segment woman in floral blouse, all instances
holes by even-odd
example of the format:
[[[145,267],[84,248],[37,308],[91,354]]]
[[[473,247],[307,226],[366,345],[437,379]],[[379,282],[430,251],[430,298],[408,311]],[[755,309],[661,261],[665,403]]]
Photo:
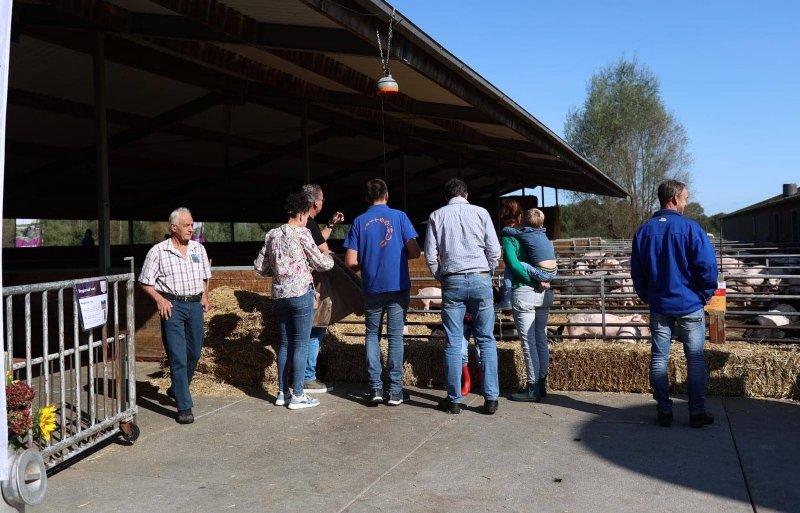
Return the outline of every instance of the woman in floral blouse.
[[[263,246],[254,264],[256,271],[263,275],[272,277],[272,297],[279,322],[280,342],[278,353],[278,396],[275,404],[279,406],[286,404],[289,391],[289,367],[292,371],[293,394],[288,402],[288,409],[299,409],[319,406],[319,400],[308,397],[303,391],[304,375],[308,349],[308,342],[312,325],[314,295],[312,271],[328,271],[335,263],[330,255],[322,253],[313,241],[310,231],[305,227],[308,219],[309,205],[305,196],[298,193],[287,196],[284,209],[288,218],[287,223],[268,232]],[[290,359],[291,365],[286,367]]]

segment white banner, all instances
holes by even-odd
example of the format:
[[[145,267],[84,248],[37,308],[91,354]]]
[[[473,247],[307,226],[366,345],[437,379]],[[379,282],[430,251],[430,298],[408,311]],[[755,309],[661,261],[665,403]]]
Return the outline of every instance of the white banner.
[[[5,139],[6,113],[10,56],[10,45],[12,4],[11,0],[0,1],[0,131],[3,135],[0,139],[0,212],[2,212],[5,154]],[[3,419],[0,423],[0,480],[6,480],[8,476],[7,456],[8,446],[8,434],[5,383],[5,375],[0,381],[0,409]],[[5,355],[5,342],[4,337],[0,337],[0,347],[4,350],[1,354]],[[0,318],[0,333],[5,333],[1,316]],[[2,269],[2,253],[0,253],[0,269]],[[0,288],[2,288],[2,273],[0,273]],[[2,234],[0,230],[0,236],[7,236],[7,234]]]

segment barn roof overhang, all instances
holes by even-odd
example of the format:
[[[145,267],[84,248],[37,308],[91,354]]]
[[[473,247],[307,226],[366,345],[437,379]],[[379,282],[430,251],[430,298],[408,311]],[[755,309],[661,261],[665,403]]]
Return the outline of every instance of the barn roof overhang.
[[[441,185],[450,176],[459,176],[468,183],[472,202],[486,201],[521,187],[547,187],[621,197],[627,192],[527,112],[426,35],[400,13],[395,13],[391,54],[392,75],[400,82],[401,94],[381,100],[373,90],[381,69],[375,28],[385,36],[392,8],[377,0],[223,0],[15,0],[8,108],[4,218],[97,218],[98,207],[96,90],[102,87],[105,100],[111,218],[161,220],[177,205],[189,206],[197,219],[212,221],[260,221],[281,219],[281,200],[308,180],[325,187],[326,204],[352,216],[362,210],[364,181],[374,177],[387,178],[395,206],[405,208],[412,219],[419,222],[442,203]],[[101,81],[92,69],[103,69]]]

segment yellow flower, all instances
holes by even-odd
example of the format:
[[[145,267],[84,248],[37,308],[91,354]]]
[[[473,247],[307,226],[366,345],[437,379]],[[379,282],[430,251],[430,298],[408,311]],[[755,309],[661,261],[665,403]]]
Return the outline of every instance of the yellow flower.
[[[37,412],[37,418],[36,427],[38,427],[39,434],[43,437],[45,441],[49,442],[51,437],[51,433],[56,429],[56,413],[57,409],[55,405],[52,404],[41,408]]]

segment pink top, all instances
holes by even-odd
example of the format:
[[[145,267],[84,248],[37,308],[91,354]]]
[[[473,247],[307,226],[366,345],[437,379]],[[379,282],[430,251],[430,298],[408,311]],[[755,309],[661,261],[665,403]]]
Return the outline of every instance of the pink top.
[[[327,271],[333,267],[334,262],[331,256],[322,253],[314,243],[310,231],[304,227],[295,227],[285,224],[280,227],[269,231],[265,238],[265,242],[254,263],[255,270],[263,276],[272,276],[272,299],[299,297],[306,293],[313,282],[312,270]]]

